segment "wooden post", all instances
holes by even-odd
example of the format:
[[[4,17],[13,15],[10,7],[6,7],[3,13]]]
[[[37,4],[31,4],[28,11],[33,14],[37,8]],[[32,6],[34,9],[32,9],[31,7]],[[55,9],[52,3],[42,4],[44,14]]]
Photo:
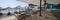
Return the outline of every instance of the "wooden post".
[[[42,16],[41,13],[41,1],[43,0],[40,0],[40,16]]]

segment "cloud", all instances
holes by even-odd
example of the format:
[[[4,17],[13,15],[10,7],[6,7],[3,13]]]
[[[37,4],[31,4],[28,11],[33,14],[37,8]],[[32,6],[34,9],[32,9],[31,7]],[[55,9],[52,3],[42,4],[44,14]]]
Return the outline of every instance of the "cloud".
[[[0,6],[3,8],[5,8],[9,6],[12,8],[16,7],[17,5],[21,5],[23,7],[28,5],[28,3],[18,1],[14,0],[0,0]]]

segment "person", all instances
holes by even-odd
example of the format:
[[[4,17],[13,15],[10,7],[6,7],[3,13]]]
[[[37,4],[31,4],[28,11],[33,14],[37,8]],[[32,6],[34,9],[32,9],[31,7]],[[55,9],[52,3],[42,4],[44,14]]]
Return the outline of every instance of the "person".
[[[0,13],[0,16],[4,14],[2,13]]]
[[[7,15],[10,15],[12,13],[8,12]]]
[[[0,16],[4,14],[2,13],[1,12],[1,6],[0,8]]]
[[[15,11],[14,13],[16,13],[16,14],[20,12]]]

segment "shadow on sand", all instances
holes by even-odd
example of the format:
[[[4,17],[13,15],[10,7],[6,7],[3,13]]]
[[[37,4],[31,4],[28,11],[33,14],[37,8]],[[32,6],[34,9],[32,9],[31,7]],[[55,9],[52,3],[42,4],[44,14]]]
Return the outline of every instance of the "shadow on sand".
[[[53,15],[58,19],[56,20],[60,20],[60,11],[58,10],[55,10],[51,11]]]

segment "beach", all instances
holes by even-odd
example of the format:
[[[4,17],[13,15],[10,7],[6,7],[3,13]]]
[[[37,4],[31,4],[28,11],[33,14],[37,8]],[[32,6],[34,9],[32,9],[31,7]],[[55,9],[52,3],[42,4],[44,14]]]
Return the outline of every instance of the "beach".
[[[42,14],[42,16],[39,16],[39,13],[32,15],[21,20],[56,20],[56,16],[55,18],[51,12],[47,12],[49,13],[43,11],[41,12]],[[15,15],[11,15],[9,16],[4,17],[6,18],[1,17],[1,19],[0,20],[18,20],[18,19]]]

